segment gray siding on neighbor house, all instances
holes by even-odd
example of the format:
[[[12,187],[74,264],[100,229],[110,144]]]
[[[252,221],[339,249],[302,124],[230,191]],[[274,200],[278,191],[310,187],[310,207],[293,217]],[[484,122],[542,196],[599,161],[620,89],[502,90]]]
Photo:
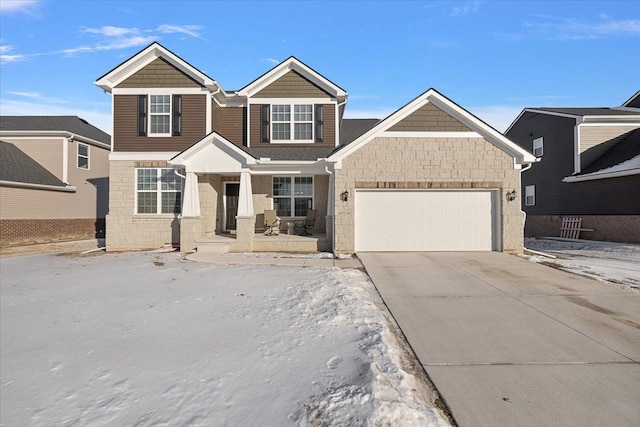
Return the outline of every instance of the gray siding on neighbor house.
[[[583,169],[614,145],[617,141],[614,140],[616,137],[631,131],[639,127],[638,125],[598,126],[590,126],[580,125],[580,154],[581,169]]]
[[[182,131],[180,136],[164,137],[138,136],[138,95],[113,95],[114,111],[114,124],[113,135],[114,151],[144,152],[181,151],[189,147],[206,135],[206,94],[188,95],[182,95]]]
[[[202,87],[197,83],[181,71],[162,58],[158,58],[116,86],[118,88],[185,88]]]
[[[525,149],[532,151],[533,140],[539,137],[544,139],[544,153],[540,161],[522,173],[521,179],[522,209],[529,215],[631,215],[640,213],[640,176],[635,176],[569,183],[562,182],[563,178],[571,176],[574,171],[574,133],[575,119],[529,112],[525,112],[520,119],[508,132],[506,136]],[[525,186],[535,185],[535,206],[524,206]]]

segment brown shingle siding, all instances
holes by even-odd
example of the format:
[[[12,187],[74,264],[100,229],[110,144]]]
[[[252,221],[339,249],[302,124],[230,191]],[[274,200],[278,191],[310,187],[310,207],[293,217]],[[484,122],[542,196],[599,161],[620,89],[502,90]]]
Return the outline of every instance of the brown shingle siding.
[[[186,88],[201,87],[199,84],[162,58],[158,58],[116,86],[118,88],[177,88]]]
[[[279,79],[269,85],[253,96],[257,98],[330,98],[330,95],[295,71],[290,71]]]
[[[407,117],[389,129],[391,131],[426,131],[452,131],[456,132],[459,131],[466,132],[471,130],[469,128],[432,104],[430,102]]]

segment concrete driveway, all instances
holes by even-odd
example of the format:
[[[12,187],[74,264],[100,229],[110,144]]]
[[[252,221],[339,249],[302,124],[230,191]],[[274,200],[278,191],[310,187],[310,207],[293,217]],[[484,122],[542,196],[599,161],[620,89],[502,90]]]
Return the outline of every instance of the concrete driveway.
[[[498,252],[358,253],[359,257],[412,347],[460,426],[636,426],[640,425],[640,295],[604,285],[595,281]]]

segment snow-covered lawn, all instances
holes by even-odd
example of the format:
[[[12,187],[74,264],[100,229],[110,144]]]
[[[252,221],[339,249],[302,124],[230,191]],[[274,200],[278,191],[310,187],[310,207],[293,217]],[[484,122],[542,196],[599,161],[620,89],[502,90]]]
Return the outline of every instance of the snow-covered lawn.
[[[365,426],[444,426],[449,424],[434,404],[435,397],[412,356],[397,337],[395,326],[367,276],[358,270],[261,266],[229,266],[191,263],[175,253],[139,253],[99,254],[26,256],[0,259],[1,289],[0,332],[0,424],[4,426],[287,426]]]
[[[595,279],[610,285],[640,293],[640,245],[590,241],[567,241],[527,238],[524,243],[526,248],[552,255],[557,258],[552,258],[536,255],[523,255],[532,261],[544,263]]]

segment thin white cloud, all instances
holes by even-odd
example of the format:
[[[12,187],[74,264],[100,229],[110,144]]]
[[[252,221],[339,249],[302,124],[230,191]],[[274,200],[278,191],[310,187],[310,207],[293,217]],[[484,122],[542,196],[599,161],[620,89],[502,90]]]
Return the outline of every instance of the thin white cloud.
[[[30,11],[33,6],[37,4],[40,0],[2,0],[0,3],[0,12],[19,12]]]
[[[156,29],[156,31],[167,34],[176,33],[180,33],[196,38],[203,39],[199,31],[203,29],[203,27],[198,25],[182,25],[184,26],[177,25],[163,24]]]
[[[537,15],[535,21],[522,24],[529,33],[542,36],[546,39],[551,40],[589,40],[623,36],[640,36],[640,20],[636,19],[614,19],[605,15],[601,15],[598,20],[589,22],[571,18],[559,18],[541,15]]]
[[[26,60],[26,56],[21,54],[14,54],[10,53],[14,50],[14,46],[8,45],[0,45],[0,63],[2,65],[14,62],[20,62]]]
[[[8,93],[17,96],[25,97],[30,98],[41,98],[41,96],[39,93],[35,92],[30,92],[12,91],[6,92]]]
[[[483,106],[478,106],[470,108],[469,111],[482,120],[500,132],[504,132],[508,127],[517,117],[524,107],[509,106],[501,105],[487,105]]]
[[[478,11],[482,2],[483,1],[470,1],[472,2],[467,2],[463,5],[454,7],[451,12],[451,16],[462,16],[474,13]]]
[[[101,35],[107,37],[123,37],[127,35],[134,34],[138,34],[141,32],[136,28],[128,28],[109,26],[104,26],[99,28],[88,28],[84,29],[85,32],[95,34]]]
[[[280,63],[281,62],[273,58],[266,58],[265,60],[268,62],[276,65]]]

